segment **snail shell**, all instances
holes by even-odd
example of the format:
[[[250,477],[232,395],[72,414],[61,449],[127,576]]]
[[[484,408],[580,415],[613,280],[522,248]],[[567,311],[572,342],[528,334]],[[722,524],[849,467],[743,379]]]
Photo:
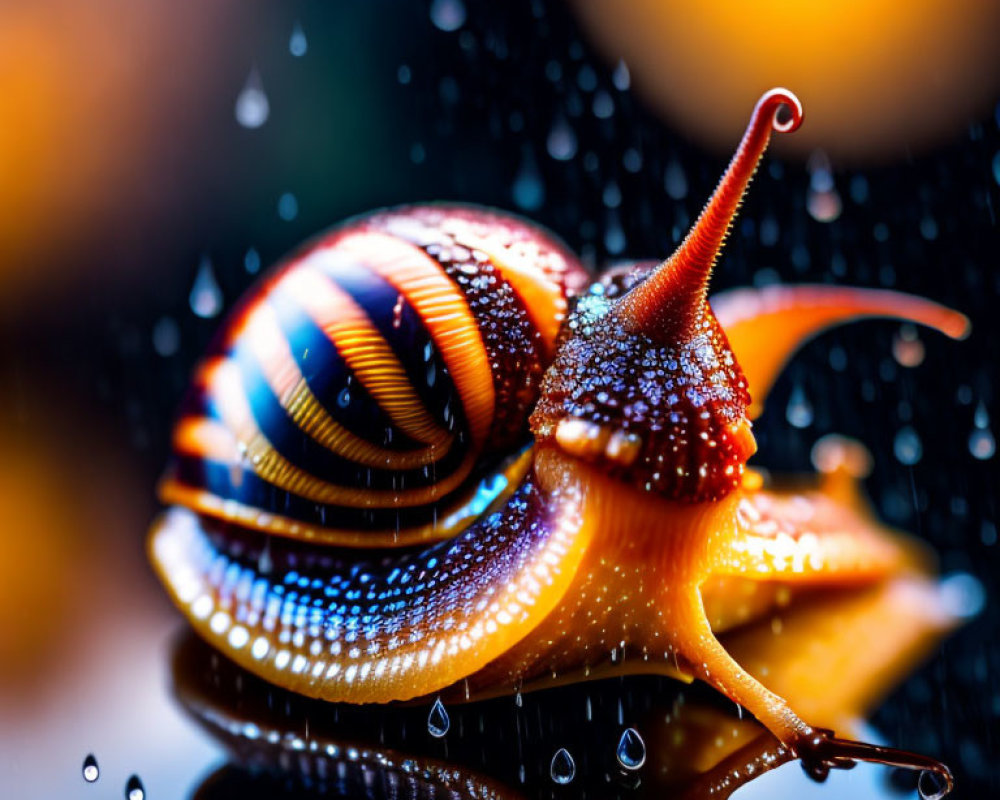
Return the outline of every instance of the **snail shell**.
[[[391,546],[449,537],[517,485],[526,468],[527,418],[537,399],[543,372],[551,360],[570,294],[588,278],[579,262],[553,235],[513,215],[469,206],[431,205],[399,208],[355,218],[313,242],[275,269],[232,315],[212,351],[199,367],[174,434],[174,462],[161,486],[162,500],[256,530],[337,545]]]

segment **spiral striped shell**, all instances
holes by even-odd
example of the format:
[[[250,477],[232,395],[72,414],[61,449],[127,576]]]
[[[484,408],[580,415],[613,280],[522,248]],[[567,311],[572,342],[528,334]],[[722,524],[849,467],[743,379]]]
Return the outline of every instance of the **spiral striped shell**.
[[[551,360],[570,294],[586,283],[586,273],[571,253],[549,233],[512,215],[468,206],[432,205],[394,209],[356,218],[316,240],[273,270],[233,313],[209,356],[200,364],[173,436],[174,459],[159,489],[164,502],[185,505],[205,515],[269,533],[350,546],[403,545],[450,536],[515,487],[528,465],[526,421],[536,400],[542,375]]]

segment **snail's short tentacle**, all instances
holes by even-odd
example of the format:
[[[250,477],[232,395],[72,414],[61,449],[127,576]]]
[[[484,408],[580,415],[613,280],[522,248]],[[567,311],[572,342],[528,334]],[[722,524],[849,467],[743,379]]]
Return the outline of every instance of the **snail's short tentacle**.
[[[666,617],[672,620],[671,636],[674,648],[688,663],[696,676],[711,685],[748,710],[785,744],[791,745],[812,735],[813,729],[800,719],[782,698],[770,691],[739,665],[718,641],[707,618],[699,589],[692,586],[670,588],[664,595],[668,609]]]
[[[667,594],[670,618],[676,621],[673,633],[674,645],[696,675],[748,710],[803,762],[804,768],[815,778],[823,780],[831,769],[852,767],[859,761],[878,763],[909,769],[930,771],[939,775],[950,790],[954,782],[947,767],[934,759],[905,751],[836,737],[832,731],[812,727],[797,715],[786,700],[767,689],[738,663],[715,637],[705,612],[700,593],[697,589],[686,589],[678,592]]]
[[[711,297],[711,306],[724,331],[748,381],[752,402],[748,413],[753,419],[761,414],[767,395],[782,369],[794,352],[814,336],[833,326],[864,318],[891,317],[925,325],[956,339],[964,338],[970,330],[969,320],[963,314],[923,298],[894,291],[817,285],[735,289]]]

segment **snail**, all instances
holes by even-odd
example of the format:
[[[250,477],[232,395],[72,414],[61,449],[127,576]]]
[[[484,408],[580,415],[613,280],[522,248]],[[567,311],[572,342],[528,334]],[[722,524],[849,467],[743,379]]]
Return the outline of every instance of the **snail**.
[[[894,292],[820,286],[731,291],[711,307],[706,291],[715,260],[773,130],[790,133],[802,123],[802,107],[792,92],[774,88],[758,100],[738,149],[704,210],[675,253],[661,264],[611,272],[588,287],[586,270],[551,233],[503,212],[458,205],[409,206],[357,217],[309,244],[274,270],[236,309],[198,370],[174,431],[172,462],[159,488],[167,509],[153,525],[147,544],[151,561],[175,603],[202,637],[244,668],[286,689],[332,702],[388,703],[452,692],[480,695],[512,690],[539,680],[573,680],[621,671],[655,672],[703,680],[751,712],[818,778],[863,759],[936,772],[950,786],[948,768],[930,758],[845,739],[811,725],[732,658],[715,635],[814,589],[872,585],[896,575],[928,573],[927,558],[915,543],[880,526],[855,491],[843,484],[788,490],[771,489],[746,463],[756,450],[751,424],[782,365],[803,341],[830,325],[865,316],[890,316],[928,325],[956,339],[967,334],[966,317],[927,300]]]

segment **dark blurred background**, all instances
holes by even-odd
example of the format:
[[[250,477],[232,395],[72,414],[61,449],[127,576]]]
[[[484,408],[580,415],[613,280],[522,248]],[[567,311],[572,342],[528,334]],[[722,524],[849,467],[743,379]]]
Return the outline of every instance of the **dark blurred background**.
[[[716,183],[759,92],[778,82],[800,93],[809,129],[813,97],[817,122],[806,143],[778,142],[760,171],[717,273],[714,288],[785,281],[831,282],[902,289],[949,304],[971,316],[974,334],[963,343],[888,322],[869,322],[825,335],[802,352],[779,382],[759,426],[759,464],[778,470],[809,470],[811,445],[826,432],[848,433],[870,446],[876,465],[867,486],[883,518],[932,542],[945,572],[968,571],[986,587],[986,610],[889,698],[873,722],[896,745],[940,755],[958,774],[963,797],[1000,791],[1000,611],[998,607],[996,364],[1000,335],[997,213],[1000,209],[1000,108],[997,104],[1000,22],[989,4],[920,2],[897,27],[883,2],[847,24],[831,4],[820,4],[805,18],[766,24],[781,4],[766,3],[743,22],[669,4],[592,2],[475,3],[470,0],[177,4],[163,0],[7,1],[0,6],[0,541],[0,771],[17,796],[83,795],[79,766],[87,752],[103,750],[102,772],[117,786],[139,771],[154,797],[186,797],[219,752],[177,716],[165,695],[167,641],[179,625],[142,555],[145,530],[157,507],[152,489],[166,457],[171,419],[193,366],[224,314],[260,272],[308,237],[349,215],[400,202],[452,199],[515,209],[552,228],[595,269],[613,260],[669,255]],[[832,31],[818,66],[762,41],[809,42],[818,30]],[[699,36],[713,45],[708,66]]]

